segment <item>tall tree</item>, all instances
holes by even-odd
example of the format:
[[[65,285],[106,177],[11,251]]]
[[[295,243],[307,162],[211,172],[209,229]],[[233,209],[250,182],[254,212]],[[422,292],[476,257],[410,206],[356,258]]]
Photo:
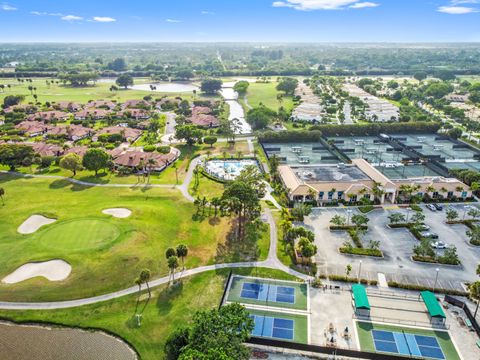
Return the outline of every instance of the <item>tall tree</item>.
[[[184,260],[185,258],[188,254],[188,248],[187,246],[183,244],[179,244],[176,249],[176,256],[182,260],[182,267],[185,268],[184,264]]]
[[[10,171],[15,171],[16,167],[25,164],[28,160],[30,164],[34,156],[34,152],[31,146],[19,144],[2,144],[0,147],[0,164],[4,165],[9,167]]]
[[[178,359],[183,360],[201,359],[248,360],[250,356],[250,349],[244,345],[254,327],[254,322],[245,308],[241,304],[233,303],[222,307],[218,309],[197,312],[193,317],[193,323],[189,331],[187,344],[183,345],[181,340],[174,342],[183,346],[179,351],[180,355]],[[179,332],[179,334],[185,342],[185,332]],[[170,339],[169,344],[175,343]]]
[[[170,273],[172,277],[172,281],[174,281],[175,270],[178,266],[178,257],[174,255],[172,256],[170,256],[167,260],[168,268],[170,269]]]
[[[74,177],[76,174],[76,172],[82,168],[82,161],[79,155],[78,155],[74,153],[70,153],[62,157],[59,163],[60,167],[70,171],[72,171]]]
[[[104,150],[100,149],[93,148],[93,149],[88,149],[83,158],[82,165],[88,170],[94,171],[96,177],[99,170],[107,168],[109,164],[110,157]]]
[[[201,82],[201,91],[207,94],[216,94],[221,89],[222,85],[223,84],[221,80],[215,79],[206,79]]]
[[[116,80],[116,84],[121,87],[125,87],[123,88],[126,89],[134,84],[134,81],[132,76],[128,74],[121,74]]]

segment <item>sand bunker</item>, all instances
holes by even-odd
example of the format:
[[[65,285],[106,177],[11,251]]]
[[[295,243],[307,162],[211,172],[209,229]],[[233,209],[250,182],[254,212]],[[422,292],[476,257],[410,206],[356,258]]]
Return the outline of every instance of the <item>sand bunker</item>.
[[[131,211],[131,210],[124,208],[109,208],[111,209],[106,209],[101,212],[103,213],[118,218],[126,218],[130,216],[132,212]]]
[[[17,283],[32,278],[40,276],[44,277],[50,281],[60,281],[66,279],[71,272],[71,265],[62,260],[52,260],[44,262],[28,263],[21,266],[1,280],[3,283],[12,284]]]
[[[26,220],[18,227],[17,231],[22,234],[30,234],[35,232],[42,226],[50,224],[56,221],[56,219],[53,219],[45,217],[41,215],[32,215]]]

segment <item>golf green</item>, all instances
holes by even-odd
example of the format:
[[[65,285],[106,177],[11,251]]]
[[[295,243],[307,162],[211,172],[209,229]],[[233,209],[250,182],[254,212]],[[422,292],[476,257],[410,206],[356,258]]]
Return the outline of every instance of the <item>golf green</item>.
[[[113,242],[120,236],[121,232],[119,228],[108,220],[90,218],[86,219],[75,219],[58,223],[50,227],[46,228],[43,232],[39,233],[38,244],[47,248],[63,249],[67,249],[71,251],[78,251],[96,249],[106,246]]]

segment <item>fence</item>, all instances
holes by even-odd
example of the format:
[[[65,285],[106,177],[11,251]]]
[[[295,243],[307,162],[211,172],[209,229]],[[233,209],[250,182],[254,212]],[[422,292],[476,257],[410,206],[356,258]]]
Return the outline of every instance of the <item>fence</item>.
[[[444,330],[449,330],[450,326],[446,324],[437,324],[430,322],[421,321],[407,320],[396,318],[392,318],[376,316],[361,316],[354,314],[353,318],[361,321],[376,322],[396,324],[409,326],[434,328]]]
[[[228,288],[233,274],[232,270],[230,270],[229,275],[226,282],[223,293],[221,300],[219,304],[219,310],[222,307],[225,300],[225,298],[227,294]]]
[[[465,313],[468,318],[472,324],[473,327],[479,337],[480,337],[480,327],[476,319],[467,305],[467,304],[458,299],[448,295],[445,295],[444,300],[445,301],[464,310]]]
[[[246,342],[250,344],[273,347],[321,354],[343,356],[360,359],[381,360],[405,360],[406,358],[413,359],[424,359],[420,357],[408,356],[403,356],[391,354],[367,352],[348,349],[336,348],[314,345],[291,342],[257,337],[252,337]]]

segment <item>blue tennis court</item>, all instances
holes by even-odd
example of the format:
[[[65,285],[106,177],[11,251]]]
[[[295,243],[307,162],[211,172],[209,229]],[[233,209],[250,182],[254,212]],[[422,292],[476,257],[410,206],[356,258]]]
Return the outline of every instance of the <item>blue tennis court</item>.
[[[252,332],[252,336],[275,338],[285,340],[294,340],[294,320],[290,319],[285,319],[276,317],[272,317],[259,315],[249,315],[254,320],[255,326]]]
[[[239,295],[243,298],[264,301],[273,302],[293,304],[295,303],[295,288],[287,286],[280,286],[266,283],[262,283],[244,282],[242,286],[241,295]]]
[[[422,357],[434,359],[445,359],[444,354],[436,338],[435,337],[411,334],[403,332],[395,332],[379,330],[372,330],[372,334],[376,350],[376,351],[400,354],[404,355]]]

